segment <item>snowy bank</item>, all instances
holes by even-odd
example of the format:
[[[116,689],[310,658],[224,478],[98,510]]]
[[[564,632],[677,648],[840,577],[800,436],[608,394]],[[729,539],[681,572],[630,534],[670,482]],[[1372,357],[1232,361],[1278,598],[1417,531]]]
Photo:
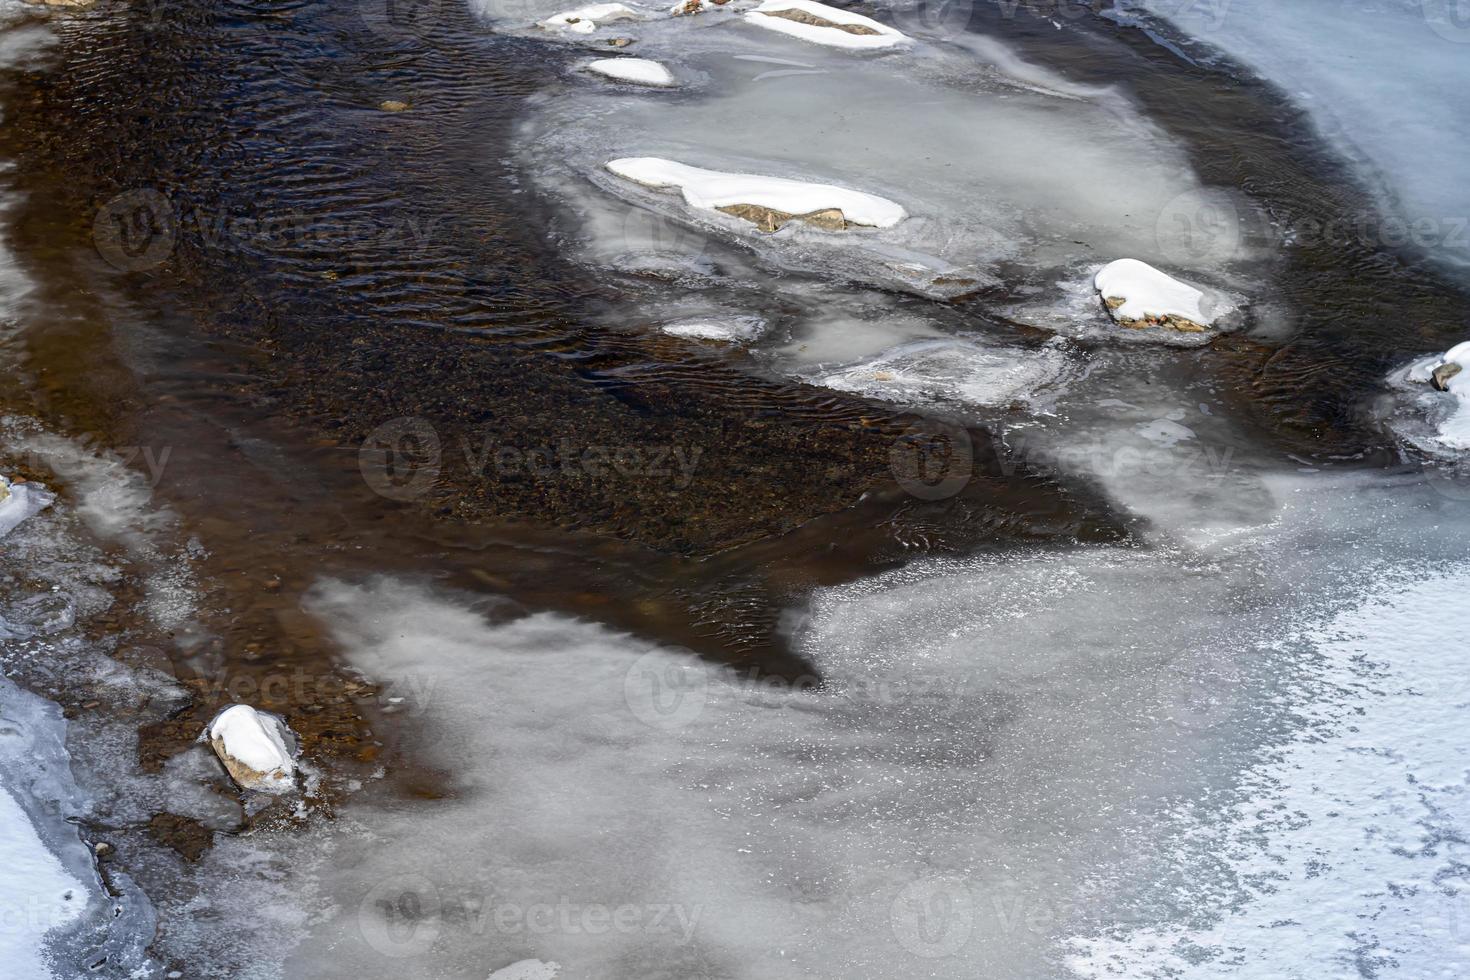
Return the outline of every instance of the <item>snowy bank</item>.
[[[1206,310],[1207,302],[1204,292],[1135,259],[1120,259],[1106,266],[1095,275],[1094,284],[1114,320],[1122,326],[1138,329],[1160,326],[1183,332],[1203,333],[1213,326],[1216,317]]]
[[[210,744],[232,777],[242,788],[274,793],[288,792],[295,788],[294,737],[282,720],[275,715],[259,711],[247,705],[236,704],[220,712],[208,726],[207,734]]]
[[[823,45],[858,50],[886,49],[911,41],[907,35],[867,17],[842,10],[809,0],[766,0],[761,6],[745,15],[748,23],[806,41]]]
[[[638,84],[661,87],[669,87],[676,84],[675,76],[663,65],[651,60],[639,58],[609,58],[592,61],[585,67],[590,71],[614,79]]]
[[[606,169],[619,177],[654,188],[677,188],[690,207],[720,211],[750,221],[765,231],[776,231],[793,219],[827,230],[842,230],[852,225],[889,228],[908,217],[903,207],[885,198],[844,188],[789,179],[722,172],[693,167],[660,158],[642,157],[617,159],[606,163]]]
[[[635,11],[623,3],[609,3],[593,4],[557,14],[540,22],[540,26],[554,30],[561,30],[585,34],[594,32],[598,26],[618,20],[639,20],[643,18]]]

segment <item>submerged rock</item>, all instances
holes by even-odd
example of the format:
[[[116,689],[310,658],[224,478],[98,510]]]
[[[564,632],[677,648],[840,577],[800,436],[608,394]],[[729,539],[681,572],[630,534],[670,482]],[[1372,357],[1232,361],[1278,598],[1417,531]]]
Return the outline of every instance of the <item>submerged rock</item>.
[[[408,103],[396,100],[386,100],[379,104],[380,110],[388,112],[400,112],[408,110],[410,106]]]
[[[797,219],[823,230],[840,231],[855,225],[883,228],[892,227],[906,218],[908,213],[895,202],[870,194],[839,187],[783,178],[721,172],[697,168],[661,158],[622,158],[608,162],[605,168],[619,177],[654,188],[677,188],[690,207],[726,213],[751,222],[764,231],[774,231]]]
[[[243,704],[236,704],[219,712],[206,730],[208,741],[234,781],[243,788],[272,793],[289,792],[295,788],[295,737],[279,717]]]
[[[1094,284],[1112,318],[1120,325],[1132,329],[1158,327],[1188,333],[1205,333],[1213,327],[1216,318],[1205,311],[1206,297],[1203,291],[1168,275],[1138,260],[1122,259],[1109,264],[1095,275]]]
[[[766,0],[759,7],[747,14],[747,20],[754,25],[813,43],[852,49],[869,49],[888,48],[911,41],[908,36],[873,19],[809,0]]]

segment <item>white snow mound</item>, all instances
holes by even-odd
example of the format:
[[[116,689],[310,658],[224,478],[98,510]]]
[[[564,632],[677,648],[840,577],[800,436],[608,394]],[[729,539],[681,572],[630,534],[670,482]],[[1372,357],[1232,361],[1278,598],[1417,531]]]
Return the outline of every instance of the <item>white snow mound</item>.
[[[615,175],[654,188],[678,188],[690,207],[709,210],[738,205],[752,205],[799,216],[827,209],[839,209],[849,223],[880,228],[892,227],[908,217],[905,209],[896,203],[878,196],[831,185],[812,183],[784,178],[731,173],[702,169],[659,158],[642,157],[618,159],[608,162],[605,167]]]
[[[676,84],[675,76],[664,65],[651,60],[639,58],[606,58],[592,61],[586,66],[588,70],[613,79],[639,84],[662,87],[669,87]]]
[[[911,40],[907,35],[867,17],[808,0],[767,0],[745,16],[746,21],[760,27],[813,43],[856,50],[884,49],[907,43]],[[791,19],[792,14],[826,23],[811,23]]]
[[[294,789],[296,768],[293,758],[294,737],[279,717],[243,704],[236,704],[219,712],[206,730],[209,742],[235,782],[244,788],[274,793],[288,792]]]
[[[639,20],[641,15],[623,3],[607,3],[593,4],[557,14],[540,22],[540,26],[550,29],[566,30],[577,33],[592,33],[600,25],[619,20]]]
[[[1108,305],[1114,320],[1136,322],[1176,317],[1207,328],[1213,325],[1215,317],[1204,310],[1204,292],[1176,279],[1141,261],[1134,259],[1120,259],[1106,266],[1095,275],[1094,285]]]

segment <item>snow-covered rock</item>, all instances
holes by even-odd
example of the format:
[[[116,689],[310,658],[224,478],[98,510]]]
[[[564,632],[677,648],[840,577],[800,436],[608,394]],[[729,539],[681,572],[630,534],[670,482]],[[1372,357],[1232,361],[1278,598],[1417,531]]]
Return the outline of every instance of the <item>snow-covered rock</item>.
[[[45,490],[28,483],[14,483],[4,476],[0,476],[0,536],[4,536],[25,520],[42,510],[53,500],[54,496]]]
[[[595,60],[585,65],[588,70],[613,79],[645,85],[661,87],[669,87],[677,84],[674,75],[663,65],[655,61],[639,58],[609,58]]]
[[[585,34],[594,32],[598,26],[618,20],[637,20],[642,19],[636,11],[622,3],[613,2],[592,4],[557,14],[540,22],[540,26],[548,29],[568,31]]]
[[[1432,357],[1421,360],[1409,367],[1406,380],[1419,385],[1427,385],[1444,394],[1426,400],[1426,406],[1436,417],[1437,432],[1432,438],[1442,447],[1459,451],[1470,450],[1470,341],[1453,347],[1441,357]],[[1444,405],[1446,395],[1455,400],[1453,405]]]
[[[1204,333],[1213,326],[1216,318],[1203,291],[1168,275],[1139,260],[1122,258],[1106,266],[1095,275],[1094,285],[1114,320],[1124,327],[1139,329],[1157,326],[1189,333]]]
[[[279,717],[243,704],[236,704],[220,712],[211,722],[206,731],[209,743],[235,782],[243,788],[273,793],[288,792],[295,788],[295,737]]]
[[[775,231],[794,219],[834,232],[852,225],[889,228],[908,217],[903,207],[882,197],[840,187],[782,178],[722,172],[694,167],[659,158],[643,157],[617,159],[606,163],[606,169],[618,176],[653,188],[678,188],[689,207],[720,211],[747,220],[766,231]]]
[[[767,0],[745,16],[748,23],[810,42],[829,46],[859,50],[884,49],[907,43],[911,40],[907,35],[867,17],[810,0]]]

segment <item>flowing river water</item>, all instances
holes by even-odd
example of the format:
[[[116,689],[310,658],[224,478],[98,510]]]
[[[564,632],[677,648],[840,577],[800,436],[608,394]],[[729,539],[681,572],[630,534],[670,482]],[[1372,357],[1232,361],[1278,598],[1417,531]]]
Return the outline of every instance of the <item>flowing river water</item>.
[[[870,60],[743,28],[726,9],[650,23],[629,50],[672,61],[688,84],[665,94],[608,86],[579,70],[620,28],[568,39],[535,28],[555,5],[177,2],[1,10],[0,470],[43,488],[49,504],[0,540],[5,743],[0,772],[51,863],[6,893],[5,926],[57,977],[645,977],[1454,976],[1464,968],[1464,640],[1470,486],[1454,467],[1403,448],[1386,425],[1389,371],[1461,341],[1470,308],[1462,273],[1433,241],[1391,241],[1392,202],[1300,101],[1169,26],[1104,4],[1001,3],[863,10],[922,39],[916,52]],[[940,297],[781,237],[769,252],[618,192],[598,172],[610,156],[675,152],[810,173],[913,197],[916,255],[942,250],[971,285]],[[1087,328],[1072,281],[1125,248],[1198,270],[1250,303],[1243,329],[1190,348],[1125,342]],[[232,701],[281,713],[301,740],[303,792],[275,799],[237,791],[197,736]],[[763,321],[766,332],[743,348],[672,337],[659,324],[718,313]],[[1022,380],[999,394],[976,366],[999,362]]]

